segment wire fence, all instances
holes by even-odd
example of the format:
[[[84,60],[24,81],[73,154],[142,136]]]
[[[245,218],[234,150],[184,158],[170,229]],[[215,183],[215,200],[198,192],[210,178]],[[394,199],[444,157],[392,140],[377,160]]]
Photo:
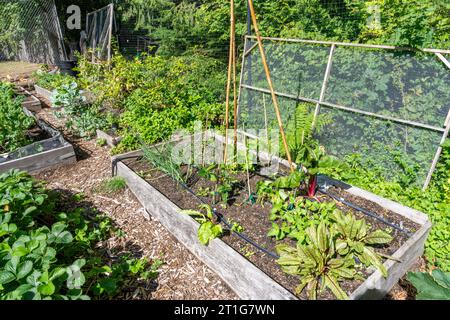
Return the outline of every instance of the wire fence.
[[[17,60],[52,64],[56,64],[63,60],[67,60],[67,54],[65,49],[63,37],[54,0],[13,1],[9,0],[0,0],[0,13],[1,17],[0,26],[1,31],[0,40],[0,60]]]
[[[112,51],[112,42],[113,32],[117,30],[114,11],[114,4],[110,4],[110,5],[87,14],[86,25],[86,29],[87,39],[86,37],[87,48],[92,50],[92,61],[100,60],[104,61],[108,61],[111,59]]]

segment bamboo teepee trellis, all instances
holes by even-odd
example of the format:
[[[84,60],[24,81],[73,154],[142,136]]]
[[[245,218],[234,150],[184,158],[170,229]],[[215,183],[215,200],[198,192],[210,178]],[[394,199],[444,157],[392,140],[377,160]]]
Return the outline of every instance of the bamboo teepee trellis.
[[[236,71],[236,52],[235,29],[235,19],[234,0],[230,0],[230,50],[227,85],[226,104],[225,127],[226,125],[225,141],[226,145],[224,155],[224,163],[227,159],[228,139],[229,119],[231,81],[233,83],[234,109],[234,141],[235,149],[236,151],[237,137],[237,104]],[[279,109],[277,96],[276,96],[264,48],[253,4],[253,0],[248,0],[248,6],[253,26],[256,36],[265,73],[275,110],[279,128],[288,162],[292,172],[294,169],[285,133],[281,116]]]

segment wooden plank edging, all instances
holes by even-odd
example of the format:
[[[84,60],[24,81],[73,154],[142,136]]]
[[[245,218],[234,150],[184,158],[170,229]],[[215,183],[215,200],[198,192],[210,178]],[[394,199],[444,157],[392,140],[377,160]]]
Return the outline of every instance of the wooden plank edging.
[[[281,286],[220,239],[215,239],[207,246],[203,246],[198,240],[197,235],[197,231],[199,224],[189,216],[180,213],[181,209],[136,174],[122,162],[117,163],[117,174],[125,179],[130,189],[136,196],[147,211],[154,217],[179,241],[198,258],[222,278],[241,299],[260,300],[293,300],[297,299],[294,295]]]
[[[190,217],[181,215],[177,206],[135,173],[122,162],[121,158],[139,156],[143,154],[142,150],[137,150],[128,153],[112,157],[112,161],[117,164],[118,175],[125,178],[129,187],[147,211],[163,224],[178,240],[214,271],[243,299],[274,299],[262,297],[260,291],[255,294],[249,293],[253,288],[247,284],[243,286],[247,292],[241,292],[239,287],[236,283],[244,278],[244,282],[248,281],[254,283],[252,274],[239,274],[240,270],[234,270],[231,276],[227,273],[227,268],[235,266],[228,258],[227,265],[221,265],[220,260],[224,258],[210,251],[210,248],[202,246],[197,239],[197,232],[198,224]],[[392,255],[403,262],[389,260],[385,261],[384,265],[388,271],[388,277],[384,278],[378,270],[374,271],[355,291],[350,294],[350,299],[382,299],[423,253],[424,245],[432,225],[428,216],[423,213],[395,202],[378,196],[362,189],[347,185],[345,191],[373,202],[422,226]],[[288,293],[288,299],[298,299],[282,287],[221,240],[216,238],[211,244],[221,243],[221,246],[227,246],[239,259],[243,259],[267,278]],[[184,228],[181,237],[179,227],[179,219],[191,221],[188,228]],[[269,158],[277,161],[282,159],[264,154],[265,161]],[[223,137],[215,135],[218,141],[224,142]]]

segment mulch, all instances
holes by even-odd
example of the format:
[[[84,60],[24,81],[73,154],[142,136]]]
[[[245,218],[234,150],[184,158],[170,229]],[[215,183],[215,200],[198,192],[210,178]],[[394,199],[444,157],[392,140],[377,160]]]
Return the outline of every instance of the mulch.
[[[116,237],[109,240],[106,246],[112,250],[129,252],[136,256],[142,256],[152,259],[160,259],[164,261],[160,274],[156,282],[142,283],[129,283],[118,299],[155,299],[168,300],[191,299],[237,299],[235,293],[214,273],[183,246],[158,222],[154,220],[147,220],[144,216],[144,210],[132,193],[128,189],[113,195],[104,195],[96,192],[103,181],[111,177],[111,165],[108,147],[100,147],[96,145],[95,140],[85,141],[71,135],[65,131],[62,121],[54,117],[49,109],[45,109],[37,115],[64,132],[66,137],[75,147],[78,159],[77,164],[51,169],[40,173],[35,176],[48,182],[47,187],[60,192],[68,192],[72,194],[83,194],[83,203],[87,203],[111,217],[117,226],[125,232],[125,237]]]

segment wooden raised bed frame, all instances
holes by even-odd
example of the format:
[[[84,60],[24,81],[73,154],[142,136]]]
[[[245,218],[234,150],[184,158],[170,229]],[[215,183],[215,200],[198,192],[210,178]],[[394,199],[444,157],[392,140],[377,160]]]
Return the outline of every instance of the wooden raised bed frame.
[[[97,129],[96,131],[97,139],[103,139],[105,140],[107,145],[111,147],[113,147],[117,145],[123,139],[120,137],[116,137],[111,135],[103,130]]]
[[[51,102],[52,91],[50,91],[37,85],[34,85],[36,93],[40,96],[44,98],[49,102]]]
[[[198,223],[188,215],[180,214],[181,209],[123,163],[121,159],[142,155],[142,150],[112,157],[113,166],[116,166],[116,174],[124,178],[128,186],[143,206],[146,212],[161,223],[169,232],[198,258],[221,277],[226,284],[242,299],[263,300],[288,300],[299,299],[280,285],[220,239],[214,239],[207,247],[200,244],[197,237]],[[423,253],[425,241],[431,228],[431,222],[426,214],[381,197],[356,187],[347,185],[345,192],[371,201],[422,226],[391,256],[403,262],[388,260],[383,262],[388,272],[388,277],[384,278],[378,269],[372,274],[350,295],[350,299],[382,299]],[[214,136],[217,141],[223,142],[224,138],[220,136]],[[285,166],[287,161],[278,158],[279,162]],[[267,154],[259,153],[260,158],[265,158]],[[241,144],[237,148],[244,148]]]
[[[42,106],[41,101],[32,94],[22,86],[17,86],[17,93],[24,96],[26,100],[22,102],[22,107],[23,107],[30,111],[35,112],[42,110]]]
[[[77,161],[75,152],[73,146],[63,138],[59,131],[56,135],[52,134],[52,140],[59,134],[63,142],[61,147],[45,151],[39,153],[8,161],[9,162],[0,163],[0,173],[9,171],[11,169],[17,169],[31,173],[35,173],[52,167],[71,164]],[[35,116],[31,112],[24,108],[24,112],[38,121]],[[58,131],[52,128],[53,131],[57,132]]]

